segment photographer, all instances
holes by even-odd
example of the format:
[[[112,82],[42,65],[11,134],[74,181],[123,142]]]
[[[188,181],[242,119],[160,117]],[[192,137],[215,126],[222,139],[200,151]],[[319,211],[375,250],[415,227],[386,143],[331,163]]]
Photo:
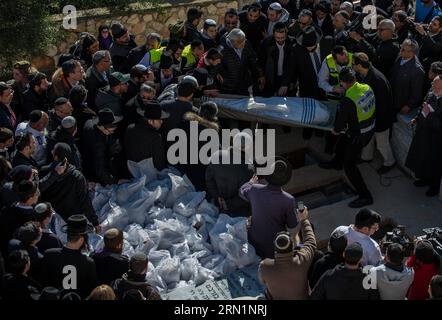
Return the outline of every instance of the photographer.
[[[392,21],[393,21],[395,25],[395,29],[398,43],[403,43],[404,40],[410,37],[410,25],[408,21],[408,17],[406,12],[401,10],[398,10],[393,13],[392,17]]]
[[[370,44],[364,37],[357,32],[349,32],[350,37],[357,42],[356,46],[357,50],[366,53],[369,57],[374,66],[386,76],[389,75],[391,68],[399,53],[399,44],[394,34],[395,32],[395,25],[393,21],[389,19],[384,19],[379,24],[377,28],[377,35]]]
[[[438,274],[440,263],[439,257],[435,251],[432,244],[427,240],[416,240],[414,254],[407,260],[406,265],[408,267],[412,267],[415,273],[413,282],[407,295],[408,300],[424,300],[429,298],[429,294],[428,290],[432,277]]]
[[[408,290],[413,280],[414,273],[412,269],[404,266],[404,249],[402,245],[397,243],[391,243],[386,249],[385,263],[379,266],[374,268],[370,271],[371,273],[376,272],[377,286],[382,301],[383,300],[404,300]]]
[[[415,38],[420,46],[419,54],[418,56],[427,75],[429,70],[431,63],[440,60],[442,52],[442,18],[439,16],[435,16],[431,21],[428,27],[428,31],[422,24],[415,24],[415,29],[418,33]]]

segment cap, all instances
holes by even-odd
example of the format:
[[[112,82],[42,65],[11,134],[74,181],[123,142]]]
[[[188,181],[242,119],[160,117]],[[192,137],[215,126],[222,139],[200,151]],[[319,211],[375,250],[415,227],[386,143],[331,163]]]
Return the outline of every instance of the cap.
[[[275,248],[278,251],[285,251],[293,249],[293,243],[289,233],[287,232],[281,232],[277,234],[277,235],[274,242]]]
[[[29,122],[32,123],[37,123],[41,119],[43,115],[43,111],[39,110],[34,110],[30,113],[29,118]]]
[[[215,20],[211,19],[207,19],[204,21],[204,25],[211,26],[217,26],[217,24]]]
[[[188,76],[184,76],[182,82],[181,80],[180,84],[185,84],[187,83],[192,84],[196,89],[199,85],[198,80],[193,76],[187,75]]]
[[[329,245],[332,252],[337,253],[342,253],[345,249],[347,245],[347,240],[345,236],[345,234],[342,230],[336,229],[331,235],[329,241]]]
[[[147,269],[148,265],[148,259],[147,255],[141,252],[138,252],[131,257],[130,262],[130,269],[133,273],[137,274],[141,274]]]
[[[109,83],[110,87],[115,87],[121,84],[127,83],[130,79],[130,75],[128,74],[123,74],[119,72],[113,72],[109,77]]]
[[[112,228],[108,230],[104,233],[104,238],[110,240],[117,238],[120,234],[120,232],[119,230],[115,228]]]
[[[76,126],[76,119],[72,116],[68,116],[64,118],[63,119],[61,122],[61,126],[65,129],[70,129]]]
[[[274,3],[270,4],[269,8],[275,11],[281,11],[283,9],[280,3],[276,2],[272,2]]]

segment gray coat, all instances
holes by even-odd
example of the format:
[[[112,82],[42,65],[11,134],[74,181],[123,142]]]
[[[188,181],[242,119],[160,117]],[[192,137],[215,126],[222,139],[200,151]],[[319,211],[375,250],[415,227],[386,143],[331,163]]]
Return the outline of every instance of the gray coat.
[[[414,271],[410,268],[404,267],[402,272],[386,266],[384,264],[374,268],[370,272],[376,271],[377,286],[380,296],[381,300],[404,300],[406,296],[408,290],[413,281],[414,275]]]

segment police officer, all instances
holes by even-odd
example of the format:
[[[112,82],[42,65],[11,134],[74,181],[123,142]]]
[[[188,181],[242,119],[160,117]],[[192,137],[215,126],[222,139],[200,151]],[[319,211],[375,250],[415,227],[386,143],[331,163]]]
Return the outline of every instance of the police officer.
[[[373,200],[372,196],[365,183],[357,165],[358,158],[362,148],[366,146],[373,136],[375,127],[375,97],[373,92],[369,85],[357,82],[355,73],[350,67],[344,67],[339,74],[340,85],[344,88],[344,96],[341,100],[340,107],[332,134],[339,136],[335,152],[335,158],[329,162],[322,163],[318,166],[325,169],[339,169],[343,168],[349,180],[353,185],[359,197],[355,200],[349,203],[349,207],[354,208],[360,208],[372,204]]]
[[[352,54],[347,52],[344,46],[335,46],[332,51],[326,58],[322,63],[321,68],[318,75],[318,86],[325,91],[328,98],[333,100],[340,99],[341,95],[343,94],[344,90],[340,85],[339,78],[339,73],[344,66],[352,67]]]

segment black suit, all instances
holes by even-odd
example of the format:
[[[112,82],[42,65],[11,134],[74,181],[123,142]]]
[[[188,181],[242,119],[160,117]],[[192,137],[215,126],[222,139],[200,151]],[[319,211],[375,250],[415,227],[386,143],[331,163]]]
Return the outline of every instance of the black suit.
[[[325,95],[322,89],[319,88],[317,78],[317,72],[319,72],[320,66],[318,70],[316,71],[312,61],[310,55],[309,51],[304,47],[296,43],[292,50],[292,72],[293,76],[292,78],[294,82],[298,81],[299,89],[299,93],[300,97],[308,97],[320,100],[325,100]],[[320,63],[324,60],[327,54],[320,46]]]
[[[334,27],[332,21],[332,16],[329,14],[327,14],[321,26],[322,27],[319,27],[318,22],[318,20],[316,16],[313,18],[314,23],[321,29],[323,36],[323,37],[328,36],[332,36],[333,38],[334,32]]]

